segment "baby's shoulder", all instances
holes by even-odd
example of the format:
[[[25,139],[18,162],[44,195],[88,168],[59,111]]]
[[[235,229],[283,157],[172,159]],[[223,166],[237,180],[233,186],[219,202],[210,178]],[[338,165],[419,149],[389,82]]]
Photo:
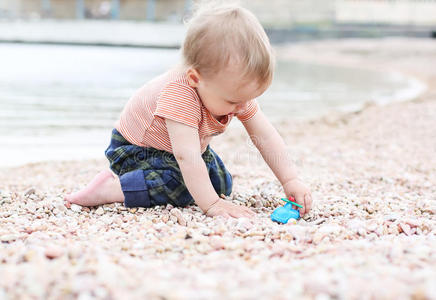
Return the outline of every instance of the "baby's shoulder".
[[[191,87],[185,72],[176,70],[172,72],[168,72],[165,78],[164,83],[161,87],[161,94],[172,94],[176,96],[180,96],[192,98],[199,100],[199,96],[195,88]]]
[[[135,94],[147,98],[153,98],[151,99],[159,98],[163,93],[170,94],[177,94],[184,93],[188,95],[197,92],[190,85],[185,75],[176,69],[170,69],[165,72],[158,75],[145,83],[139,88],[136,90]]]

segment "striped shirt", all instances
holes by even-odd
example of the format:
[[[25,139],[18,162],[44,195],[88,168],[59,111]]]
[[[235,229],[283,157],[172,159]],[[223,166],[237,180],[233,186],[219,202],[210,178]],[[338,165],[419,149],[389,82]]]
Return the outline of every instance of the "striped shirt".
[[[233,114],[227,115],[218,121],[204,106],[195,88],[192,88],[189,84],[185,73],[175,68],[150,81],[134,93],[125,106],[118,121],[116,122],[115,127],[122,135],[122,136],[132,144],[144,147],[151,147],[172,153],[172,148],[168,132],[166,126],[165,119],[173,120],[198,129],[202,153],[205,151],[212,137],[220,134],[224,132],[233,117]],[[235,115],[242,122],[249,120],[259,110],[257,100],[253,99],[248,102],[245,110]]]

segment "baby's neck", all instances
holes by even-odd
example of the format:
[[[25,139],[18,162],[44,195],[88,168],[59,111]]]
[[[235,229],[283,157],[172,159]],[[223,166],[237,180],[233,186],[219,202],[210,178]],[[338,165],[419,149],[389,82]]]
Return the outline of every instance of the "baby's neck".
[[[230,117],[229,115],[226,115],[222,116],[213,116],[218,122],[222,123],[226,123],[225,120],[226,122],[226,118]]]
[[[217,118],[215,119],[221,122],[223,120],[225,120],[223,119],[227,116],[218,116],[214,118]]]

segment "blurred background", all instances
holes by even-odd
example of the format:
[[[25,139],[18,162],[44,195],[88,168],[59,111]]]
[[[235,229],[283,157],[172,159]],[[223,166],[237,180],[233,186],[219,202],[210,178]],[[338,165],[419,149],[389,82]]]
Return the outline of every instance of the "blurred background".
[[[101,158],[110,138],[110,132],[124,105],[135,90],[154,77],[164,72],[179,61],[179,49],[185,33],[183,22],[192,12],[194,0],[0,0],[0,166],[10,166],[45,160],[59,160]],[[239,2],[258,16],[275,48],[290,43],[349,38],[379,38],[396,36],[427,39],[436,38],[436,0],[247,0]],[[333,111],[347,111],[359,109],[368,102],[385,103],[392,101],[413,99],[425,89],[424,83],[400,73],[338,66],[328,66],[290,60],[279,59],[273,86],[258,100],[266,114],[275,122],[285,119],[313,119]]]

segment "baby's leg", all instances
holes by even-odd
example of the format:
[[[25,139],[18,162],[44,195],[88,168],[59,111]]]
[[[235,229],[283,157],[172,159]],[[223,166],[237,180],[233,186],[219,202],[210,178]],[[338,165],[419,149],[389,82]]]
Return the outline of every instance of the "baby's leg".
[[[87,187],[75,193],[67,195],[65,199],[67,202],[84,206],[95,206],[108,203],[119,202],[124,202],[124,195],[122,191],[120,182],[117,176],[114,176],[110,170],[105,170],[96,175],[93,180],[89,183]]]

